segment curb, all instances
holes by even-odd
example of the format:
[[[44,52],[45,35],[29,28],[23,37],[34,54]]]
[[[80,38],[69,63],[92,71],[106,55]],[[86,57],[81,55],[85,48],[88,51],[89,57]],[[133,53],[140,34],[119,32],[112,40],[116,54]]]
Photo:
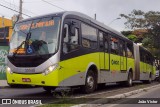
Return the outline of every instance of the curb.
[[[104,104],[105,102],[106,104],[110,102],[117,101],[113,98],[121,98],[119,99],[124,98],[140,93],[148,90],[149,90],[153,88],[159,87],[160,85],[159,83],[158,85],[156,85],[149,87],[136,90],[125,93],[112,96],[106,97],[104,98],[112,98],[108,100],[104,99],[96,100],[88,103],[91,104],[95,104],[99,106]],[[72,106],[70,107],[85,107],[89,104],[81,104]]]
[[[4,88],[8,88],[9,86],[7,82],[7,80],[0,80],[0,89]]]

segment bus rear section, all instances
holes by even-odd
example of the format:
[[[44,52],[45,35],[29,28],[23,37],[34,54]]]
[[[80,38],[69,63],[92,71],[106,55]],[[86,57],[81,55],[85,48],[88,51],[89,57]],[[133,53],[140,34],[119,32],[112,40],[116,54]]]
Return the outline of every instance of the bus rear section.
[[[155,79],[155,71],[154,58],[152,54],[146,49],[142,47],[135,44],[134,44],[135,60],[135,72],[136,70],[135,75],[135,80],[139,80],[144,82],[145,83],[151,83],[151,81]]]

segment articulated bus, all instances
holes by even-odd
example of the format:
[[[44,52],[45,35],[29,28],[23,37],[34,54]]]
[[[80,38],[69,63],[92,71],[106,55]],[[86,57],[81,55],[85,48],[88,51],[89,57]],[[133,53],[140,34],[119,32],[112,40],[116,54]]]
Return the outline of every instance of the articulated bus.
[[[57,87],[61,86],[74,87],[79,86],[85,93],[89,93],[94,92],[97,86],[102,86],[109,82],[115,82],[125,84],[128,86],[132,86],[132,82],[135,80],[139,80],[150,83],[154,79],[155,75],[154,58],[151,53],[144,48],[137,45],[125,37],[120,33],[91,18],[88,16],[81,13],[75,12],[58,12],[60,13],[51,14],[28,19],[23,20],[16,23],[14,29],[11,41],[10,42],[10,48],[9,53],[7,57],[8,61],[7,68],[7,81],[10,86],[22,84],[23,85],[34,85],[41,86],[47,91],[53,90]]]

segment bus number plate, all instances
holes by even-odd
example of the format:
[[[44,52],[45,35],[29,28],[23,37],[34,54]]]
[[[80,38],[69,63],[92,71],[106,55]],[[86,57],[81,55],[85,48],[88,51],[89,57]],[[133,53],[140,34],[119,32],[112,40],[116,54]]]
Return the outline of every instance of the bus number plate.
[[[31,82],[31,79],[29,78],[22,78],[22,81],[25,82]]]

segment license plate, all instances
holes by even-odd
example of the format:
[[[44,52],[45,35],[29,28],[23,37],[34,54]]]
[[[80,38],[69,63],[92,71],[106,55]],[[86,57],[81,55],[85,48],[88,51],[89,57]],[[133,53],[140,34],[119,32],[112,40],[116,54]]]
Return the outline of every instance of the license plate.
[[[29,78],[22,78],[22,81],[25,82],[31,82],[31,79]]]

